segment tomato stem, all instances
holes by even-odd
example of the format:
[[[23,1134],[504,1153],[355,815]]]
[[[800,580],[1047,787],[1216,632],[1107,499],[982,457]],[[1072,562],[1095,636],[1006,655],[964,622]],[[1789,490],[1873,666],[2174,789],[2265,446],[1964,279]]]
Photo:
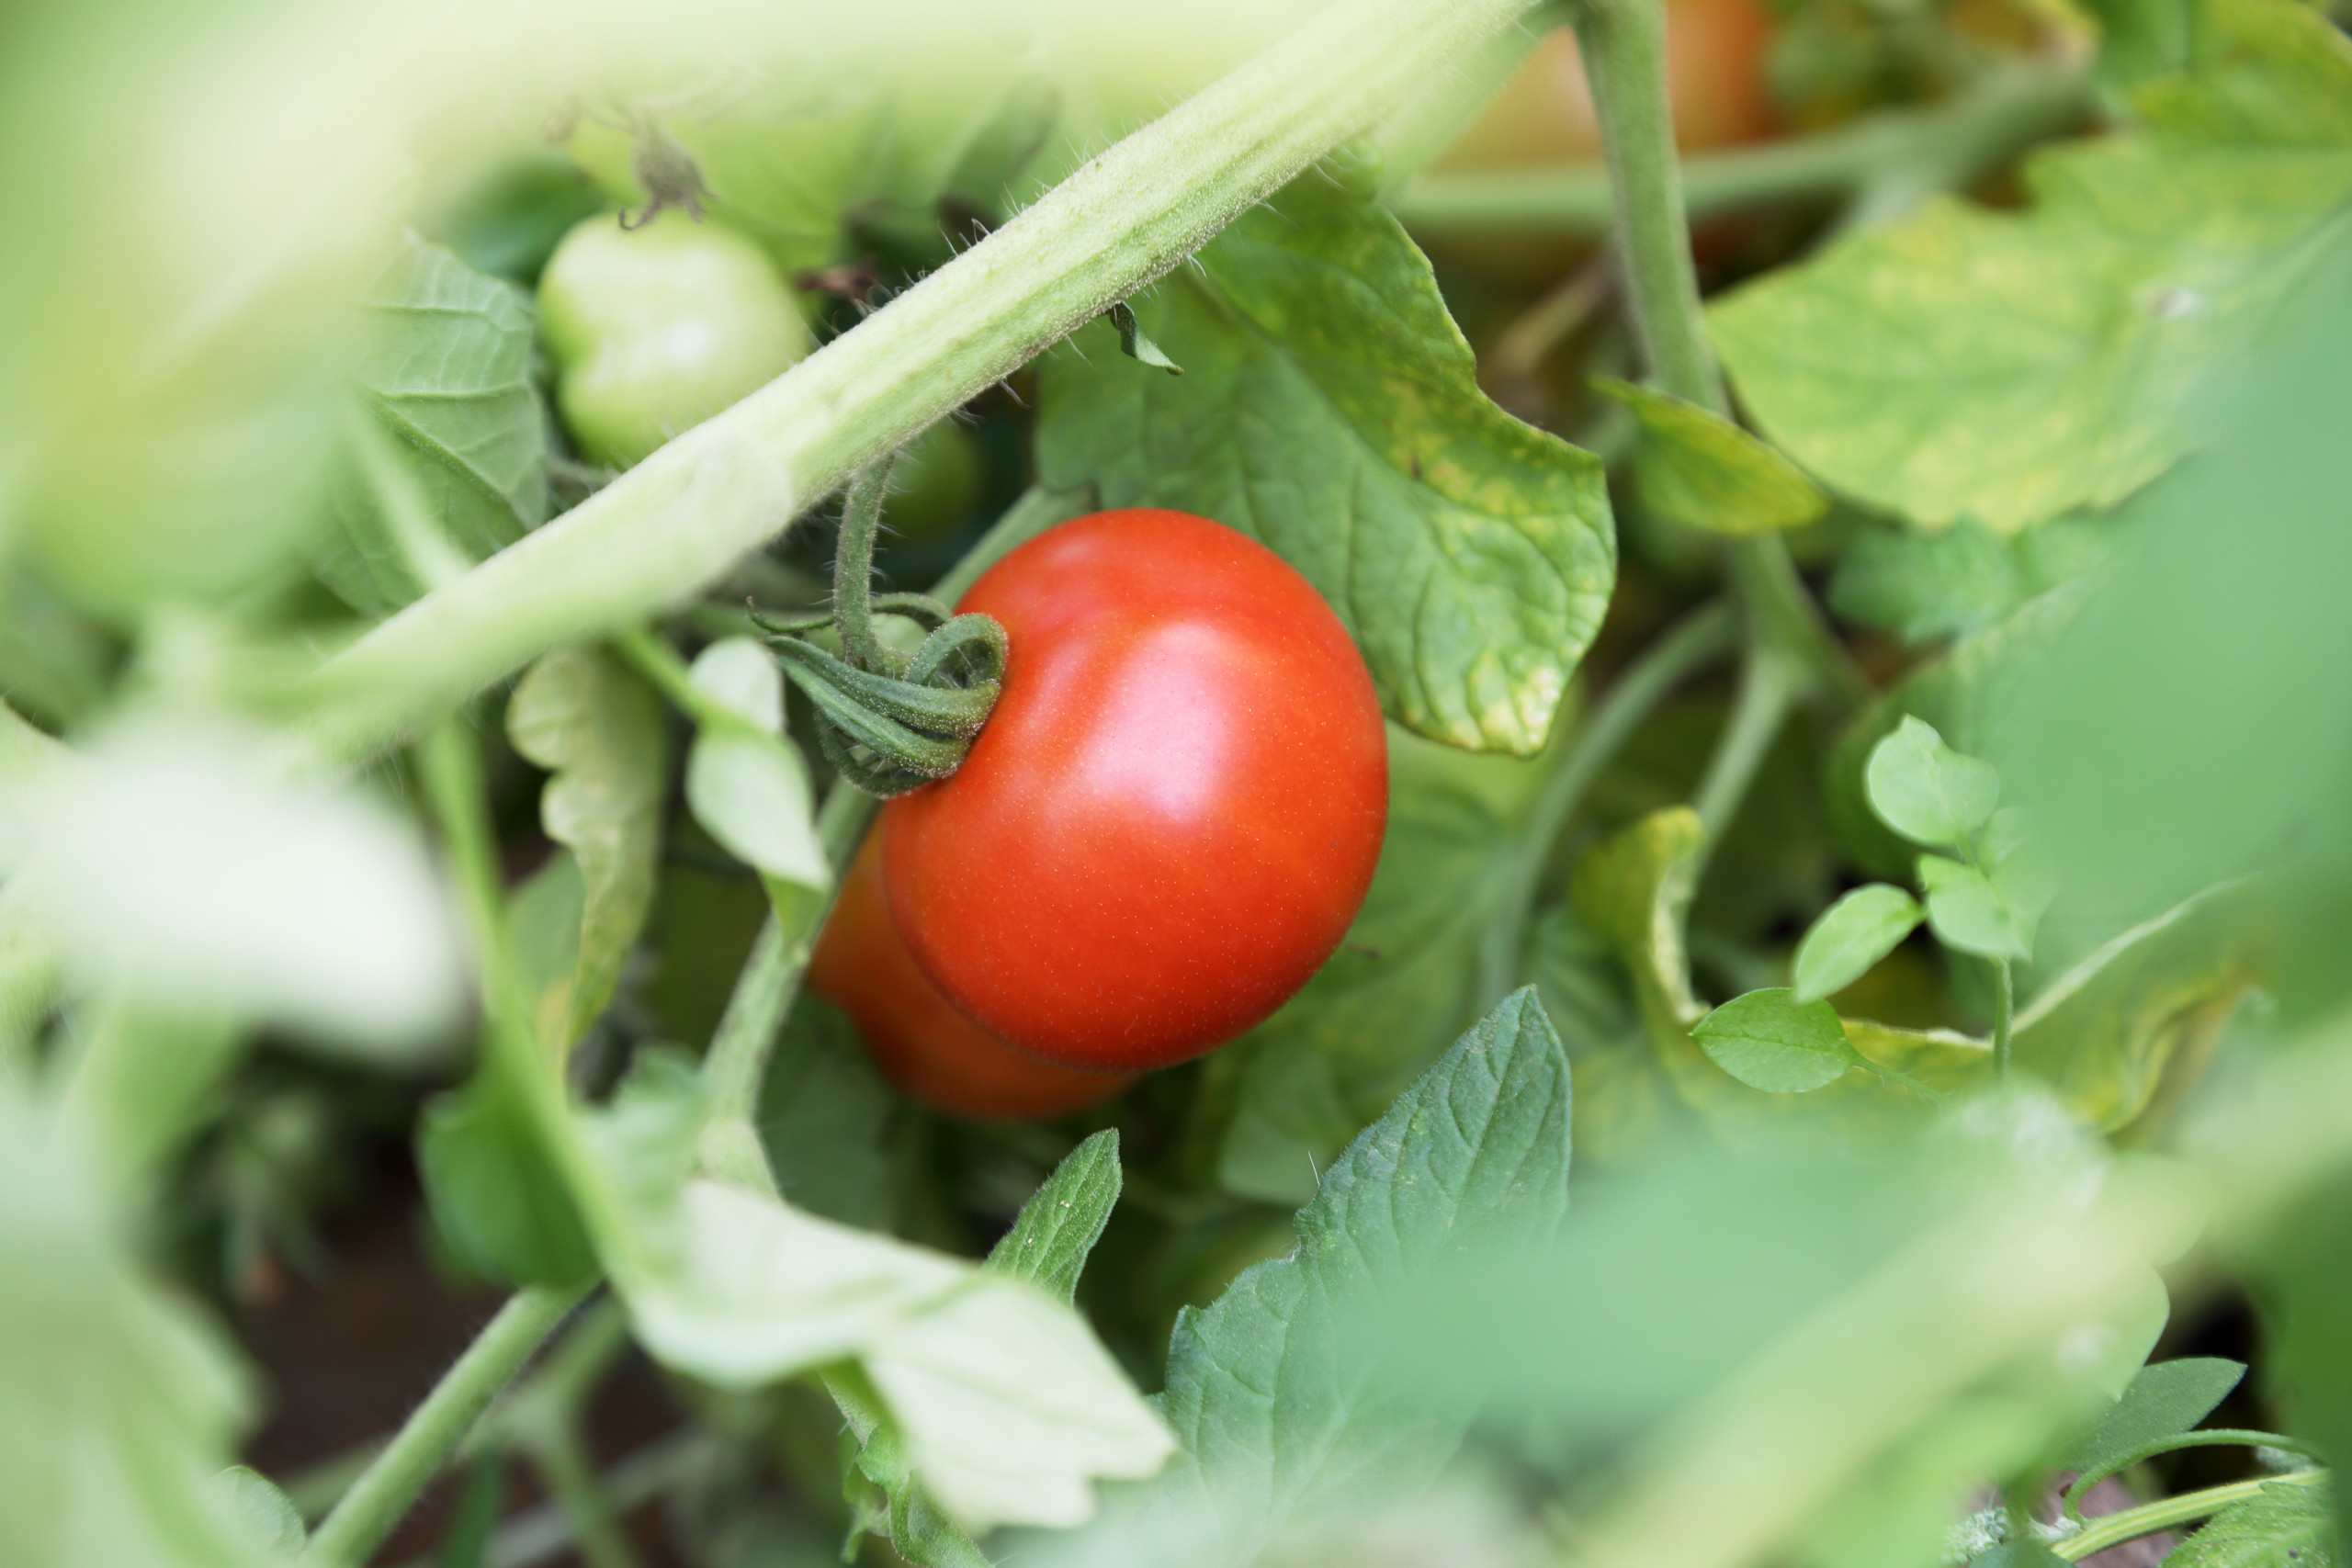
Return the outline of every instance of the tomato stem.
[[[1996,1080],[2005,1080],[2009,1073],[2012,1054],[2013,978],[2010,962],[2006,958],[1996,958],[1993,960],[1995,973],[1995,1008],[1992,1043]]]
[[[2257,1477],[2165,1498],[2090,1520],[2081,1532],[2052,1544],[2051,1551],[2062,1559],[2075,1562],[2120,1543],[2212,1516],[2239,1502],[2255,1497],[2267,1486],[2307,1486],[2326,1484],[2329,1472],[2314,1470],[2271,1477]]]
[[[847,661],[858,668],[888,675],[899,675],[906,661],[883,647],[874,629],[871,601],[872,560],[893,457],[888,456],[853,479],[845,495],[836,552],[833,583],[834,621]]]

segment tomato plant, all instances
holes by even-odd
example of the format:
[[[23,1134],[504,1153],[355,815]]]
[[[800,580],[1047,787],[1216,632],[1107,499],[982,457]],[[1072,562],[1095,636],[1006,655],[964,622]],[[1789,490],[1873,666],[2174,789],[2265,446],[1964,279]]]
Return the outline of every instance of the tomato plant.
[[[844,877],[838,900],[812,954],[808,974],[809,988],[849,1012],[875,1061],[894,1085],[919,1100],[956,1115],[1051,1119],[1106,1100],[1133,1080],[1125,1075],[1082,1072],[1045,1063],[1008,1046],[960,1013],[918,967],[891,918],[882,883],[878,840],[869,840]]]
[[[1014,649],[995,713],[958,773],[890,804],[880,823],[890,905],[918,961],[951,998],[1006,1039],[1051,1060],[1102,1068],[1158,1067],[1222,1043],[1261,1020],[1296,990],[1336,947],[1363,900],[1378,851],[1387,806],[1385,738],[1373,685],[1343,626],[1306,581],[1272,552],[1221,525],[1182,513],[1135,508],[1067,522],[990,568],[959,606],[1001,621]]]
[[[0,49],[0,141],[21,218],[0,250],[0,1564],[62,1568],[768,1565],[1543,1563],[1570,1568],[2047,1568],[2064,1562],[2305,1568],[2341,1560],[2352,1420],[2350,686],[2352,43],[2335,12],[2292,1],[1343,0],[1306,7],[572,6],[141,6],[134,42],[109,8],[29,0]]]

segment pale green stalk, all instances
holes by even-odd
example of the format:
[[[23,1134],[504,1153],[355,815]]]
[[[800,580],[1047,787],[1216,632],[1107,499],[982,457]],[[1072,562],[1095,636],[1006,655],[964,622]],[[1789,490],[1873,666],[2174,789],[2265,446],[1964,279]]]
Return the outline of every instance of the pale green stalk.
[[[304,691],[310,708],[296,732],[314,755],[345,761],[363,755],[553,646],[605,634],[686,601],[828,492],[1108,308],[1173,269],[1250,204],[1263,198],[1343,139],[1374,125],[1427,80],[1527,10],[1527,0],[1339,0],[1279,44],[1088,164],[1020,216],[744,401],[672,443],[569,513],[404,609],[323,667]]]
[[[2311,1486],[2325,1484],[2328,1472],[2314,1470],[2277,1477],[2263,1477],[2212,1487],[2164,1499],[2093,1519],[2078,1533],[2051,1546],[2052,1552],[2063,1560],[2075,1562],[2116,1545],[2211,1516],[2259,1494],[2267,1486]]]

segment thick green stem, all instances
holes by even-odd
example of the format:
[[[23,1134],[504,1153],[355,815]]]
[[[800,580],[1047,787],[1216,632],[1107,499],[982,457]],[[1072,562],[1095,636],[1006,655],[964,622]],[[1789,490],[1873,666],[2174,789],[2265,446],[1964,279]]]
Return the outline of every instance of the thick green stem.
[[[1421,85],[1525,11],[1527,0],[1338,0],[1274,47],[1090,163],[1018,217],[744,401],[683,435],[563,516],[399,613],[327,664],[306,685],[297,743],[328,760],[361,756],[555,645],[603,635],[689,599],[816,500],[1079,327],[1179,265],[1247,207],[1269,195],[1343,139],[1377,122]]]
[[[1692,221],[1784,204],[1849,202],[1849,220],[1864,222],[1894,217],[1935,191],[1967,187],[2033,145],[2075,128],[2095,110],[2096,97],[2087,77],[2075,65],[2028,62],[1995,71],[1943,104],[1883,111],[1825,133],[1687,157],[1680,167],[1684,212]],[[1428,174],[1406,185],[1390,204],[1415,231],[1447,238],[1551,233],[1599,236],[1611,228],[1615,211],[1608,170],[1597,164]]]
[[[2051,1549],[2059,1558],[2075,1562],[2120,1543],[2212,1516],[2225,1508],[2256,1495],[2266,1486],[2324,1484],[2327,1472],[2312,1471],[2278,1477],[2259,1478],[2218,1486],[2160,1500],[2091,1520],[2082,1531],[2052,1544]]]
[[[529,1288],[512,1297],[400,1429],[379,1457],[359,1476],[311,1538],[304,1553],[305,1562],[339,1568],[356,1568],[372,1555],[495,1397],[584,1295],[587,1287]]]
[[[1516,842],[1511,864],[1512,885],[1501,895],[1502,914],[1481,948],[1481,996],[1492,1000],[1516,987],[1529,914],[1550,861],[1550,851],[1592,782],[1656,706],[1690,674],[1730,647],[1734,622],[1729,606],[1718,603],[1695,611],[1650,645],[1621,675],[1578,728],[1564,757],[1542,784]]]
[[[1995,1008],[1992,1040],[1994,1061],[1996,1080],[2006,1080],[2011,1066],[2014,999],[2011,964],[2007,958],[1995,958],[1993,962],[1995,969]]]

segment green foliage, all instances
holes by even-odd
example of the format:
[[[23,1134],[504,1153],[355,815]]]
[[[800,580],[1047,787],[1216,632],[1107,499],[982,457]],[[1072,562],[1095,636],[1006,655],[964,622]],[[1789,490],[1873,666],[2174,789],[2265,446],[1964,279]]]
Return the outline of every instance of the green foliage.
[[[2000,782],[1991,764],[1950,750],[1933,727],[1908,716],[1871,751],[1865,776],[1871,807],[1886,824],[1916,842],[1934,848],[1956,848],[1967,842],[1990,818],[1999,796]]]
[[[222,1480],[227,1483],[236,1508],[244,1520],[251,1535],[288,1557],[300,1552],[308,1536],[302,1517],[288,1495],[269,1479],[246,1465],[233,1465],[223,1472]]]
[[[1373,1360],[1351,1352],[1332,1316],[1337,1302],[1395,1288],[1484,1241],[1546,1241],[1566,1210],[1569,1154],[1569,1073],[1559,1042],[1532,989],[1519,990],[1469,1032],[1337,1160],[1297,1220],[1298,1251],[1247,1269],[1211,1307],[1179,1314],[1161,1405],[1186,1457],[1155,1489],[1157,1507],[1179,1521],[1208,1509],[1225,1558],[1247,1559],[1293,1516],[1424,1485],[1460,1444],[1472,1411],[1462,1398],[1413,1398],[1375,1390]]]
[[[2184,1433],[2200,1423],[2241,1381],[2246,1370],[2241,1363],[2212,1358],[2187,1358],[2152,1364],[2142,1370],[2126,1391],[2092,1430],[2066,1450],[2059,1461],[2063,1468],[2081,1472],[2102,1467],[2151,1441]]]
[[[1614,547],[1600,468],[1589,456],[1510,419],[1477,389],[1471,353],[1445,310],[1426,262],[1392,217],[1319,173],[1309,173],[1264,208],[1242,215],[1198,259],[1133,306],[1144,329],[1187,373],[1149,375],[1114,350],[1106,328],[1090,328],[1042,366],[1038,465],[1048,484],[1094,483],[1105,506],[1161,505],[1208,516],[1244,531],[1280,552],[1323,593],[1358,640],[1388,713],[1415,732],[1458,746],[1532,755],[1542,745],[1614,581]]]
[[[2336,1525],[2324,1488],[2276,1482],[2260,1489],[2254,1496],[2223,1510],[2177,1547],[2165,1561],[2175,1568],[2332,1568],[2338,1553]]]
[[[569,987],[542,1006],[537,1025],[559,1052],[567,1051],[607,1004],[650,905],[660,843],[660,809],[667,774],[667,736],[662,713],[651,691],[605,655],[577,648],[551,653],[537,662],[516,685],[507,709],[507,731],[518,753],[553,773],[541,796],[541,818],[548,837],[572,850],[585,884],[577,970]]]
[[[830,888],[833,876],[814,830],[812,795],[805,761],[784,731],[784,682],[773,657],[752,639],[741,637],[714,642],[694,661],[692,682],[731,723],[715,714],[703,716],[686,763],[685,788],[688,805],[714,840],[772,882],[819,891]],[[779,910],[789,916],[798,899],[784,888],[774,888]]]
[[[2019,215],[1938,197],[1914,220],[1850,236],[1814,261],[1754,282],[1714,306],[1711,323],[1741,397],[1768,437],[1835,490],[1932,529],[1971,515],[2006,534],[2081,507],[2112,507],[2165,470],[2188,449],[2194,431],[2193,389],[2245,348],[2309,266],[2352,192],[2352,157],[2255,144],[2224,145],[2126,136],[2036,155],[2026,169],[2034,204]],[[2246,10],[2291,11],[2287,0],[2246,0]],[[2199,86],[2186,97],[2210,106],[2213,89]]]
[[[146,1274],[85,1172],[85,1158],[17,1094],[0,1086],[0,1250],[11,1262],[0,1274],[0,1389],[6,1389],[6,1418],[0,1418],[0,1559],[48,1568],[116,1568],[128,1563],[166,1564],[173,1568],[253,1568],[272,1559],[221,1474],[251,1412],[253,1391],[225,1337],[185,1301]]]
[[[322,542],[317,570],[355,607],[379,615],[398,608],[447,575],[512,543],[545,520],[548,512],[546,412],[531,370],[535,320],[528,303],[513,286],[478,272],[448,251],[410,236],[367,299],[371,338],[357,377],[371,419],[388,437],[389,460],[354,452],[335,491],[336,530]]]
[[[1775,1093],[1801,1093],[1826,1086],[1860,1062],[1840,1024],[1836,1011],[1825,1001],[1798,1002],[1793,992],[1781,987],[1748,992],[1712,1010],[1691,1032],[1711,1060],[1749,1087]]]
[[[1116,1130],[1104,1130],[1088,1137],[1060,1163],[1046,1182],[1024,1203],[1012,1226],[988,1255],[988,1268],[1034,1284],[1067,1303],[1072,1302],[1084,1263],[1106,1224],[1122,1189]]]
[[[2030,955],[2031,934],[2029,923],[1983,872],[1945,856],[1921,855],[1918,864],[1919,880],[1925,891],[1928,920],[1939,941],[1951,948],[1988,958],[2023,960]]]
[[[820,998],[803,998],[781,1034],[761,1089],[758,1125],[779,1190],[789,1202],[814,1214],[867,1230],[897,1229],[899,1176],[891,1145],[898,1103],[844,1015]]]
[[[1829,501],[1802,471],[1765,444],[1710,410],[1660,390],[1607,378],[1598,378],[1594,389],[1632,411],[1643,434],[1634,462],[1643,503],[1657,514],[1703,532],[1746,537],[1796,527],[1820,517]]]
[[[1924,533],[1905,529],[1873,529],[1860,536],[1841,556],[1827,595],[1833,608],[1850,620],[1891,632],[1914,645],[1986,630],[2031,599],[2091,571],[2112,551],[2114,529],[2101,521],[2064,516],[2007,537],[1966,516],[1938,532]]]
[[[1903,889],[1876,883],[1848,893],[1821,915],[1801,941],[1794,960],[1793,998],[1799,1003],[1811,1003],[1844,988],[1860,977],[1905,940],[1924,917],[1918,904]]]
[[[416,1139],[418,1166],[438,1234],[457,1259],[480,1278],[515,1284],[571,1284],[592,1279],[597,1271],[596,1254],[569,1188],[541,1143],[524,1093],[509,1075],[486,1065],[467,1085],[428,1104]]]
[[[1679,806],[1650,814],[1585,853],[1571,884],[1571,898],[1589,924],[1616,950],[1633,978],[1642,1017],[1655,1037],[1677,1037],[1695,1022],[1702,1010],[1690,991],[1683,930],[1704,831],[1694,811]]]

